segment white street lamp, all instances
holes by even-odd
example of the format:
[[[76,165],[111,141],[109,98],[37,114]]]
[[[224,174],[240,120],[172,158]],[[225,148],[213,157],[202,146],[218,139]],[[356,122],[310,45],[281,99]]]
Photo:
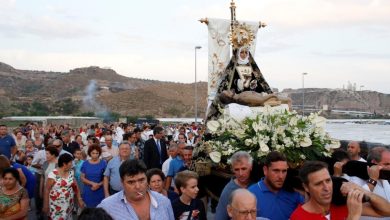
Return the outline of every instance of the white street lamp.
[[[197,109],[198,111],[197,102],[198,101],[197,94],[197,50],[202,48],[200,47],[202,46],[195,46],[195,86],[194,84],[195,90],[195,98],[194,96],[195,102],[195,124],[197,124],[197,116],[198,114]]]
[[[304,116],[305,100],[305,93],[304,88],[305,90],[304,83],[304,76],[309,74],[307,73],[302,73],[302,115]]]

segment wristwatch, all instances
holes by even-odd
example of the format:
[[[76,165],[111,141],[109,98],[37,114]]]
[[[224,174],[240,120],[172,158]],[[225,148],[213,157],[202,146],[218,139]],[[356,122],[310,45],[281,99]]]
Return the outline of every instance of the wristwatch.
[[[377,181],[371,178],[367,180],[367,183],[371,184],[375,187],[377,185]]]

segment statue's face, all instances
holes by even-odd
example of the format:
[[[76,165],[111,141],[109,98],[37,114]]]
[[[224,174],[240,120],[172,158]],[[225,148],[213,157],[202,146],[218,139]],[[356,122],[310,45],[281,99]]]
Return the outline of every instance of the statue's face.
[[[243,61],[248,55],[248,51],[246,50],[241,50],[240,53],[240,57]]]

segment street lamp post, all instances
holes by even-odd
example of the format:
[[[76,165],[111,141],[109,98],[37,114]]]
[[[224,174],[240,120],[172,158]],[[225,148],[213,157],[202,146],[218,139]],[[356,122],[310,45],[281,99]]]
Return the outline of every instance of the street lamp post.
[[[195,102],[195,124],[197,124],[197,116],[198,112],[196,111],[198,110],[197,103],[198,100],[197,95],[197,49],[201,49],[201,46],[195,46],[195,86],[194,84],[195,90],[195,98],[194,96]]]
[[[305,93],[304,88],[305,90],[304,83],[304,76],[308,74],[309,73],[302,73],[302,115],[304,116],[305,100]]]

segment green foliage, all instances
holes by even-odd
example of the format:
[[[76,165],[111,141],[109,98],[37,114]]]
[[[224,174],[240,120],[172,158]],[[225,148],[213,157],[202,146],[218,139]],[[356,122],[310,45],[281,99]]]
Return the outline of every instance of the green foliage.
[[[165,113],[169,115],[179,117],[182,113],[182,111],[178,108],[174,106],[170,106],[169,108],[165,110]]]
[[[146,116],[141,116],[141,118],[146,118],[148,120],[153,120],[156,118],[154,116],[150,115],[144,115]]]
[[[126,119],[127,117],[127,122],[130,123],[136,123],[136,122],[139,117],[137,116],[127,116]]]
[[[22,92],[23,94],[27,95],[31,95],[31,94],[36,92],[41,89],[42,85],[38,84],[27,83],[24,87],[23,85]]]
[[[47,114],[51,111],[50,110],[47,105],[36,101],[34,101],[30,106],[28,115],[33,116],[40,116],[49,115]]]
[[[122,117],[120,113],[115,112],[111,112],[109,113],[111,117],[111,121],[118,121],[119,118]]]
[[[77,114],[77,113],[79,110],[81,104],[73,101],[72,100],[71,98],[65,98],[67,99],[60,100],[55,102],[52,109],[55,113],[63,115],[70,115]]]
[[[95,117],[95,113],[93,112],[81,112],[83,113],[79,114],[79,116],[88,117]]]
[[[16,103],[11,105],[14,109],[15,107],[15,115],[29,115],[29,111],[30,105],[29,103]]]

